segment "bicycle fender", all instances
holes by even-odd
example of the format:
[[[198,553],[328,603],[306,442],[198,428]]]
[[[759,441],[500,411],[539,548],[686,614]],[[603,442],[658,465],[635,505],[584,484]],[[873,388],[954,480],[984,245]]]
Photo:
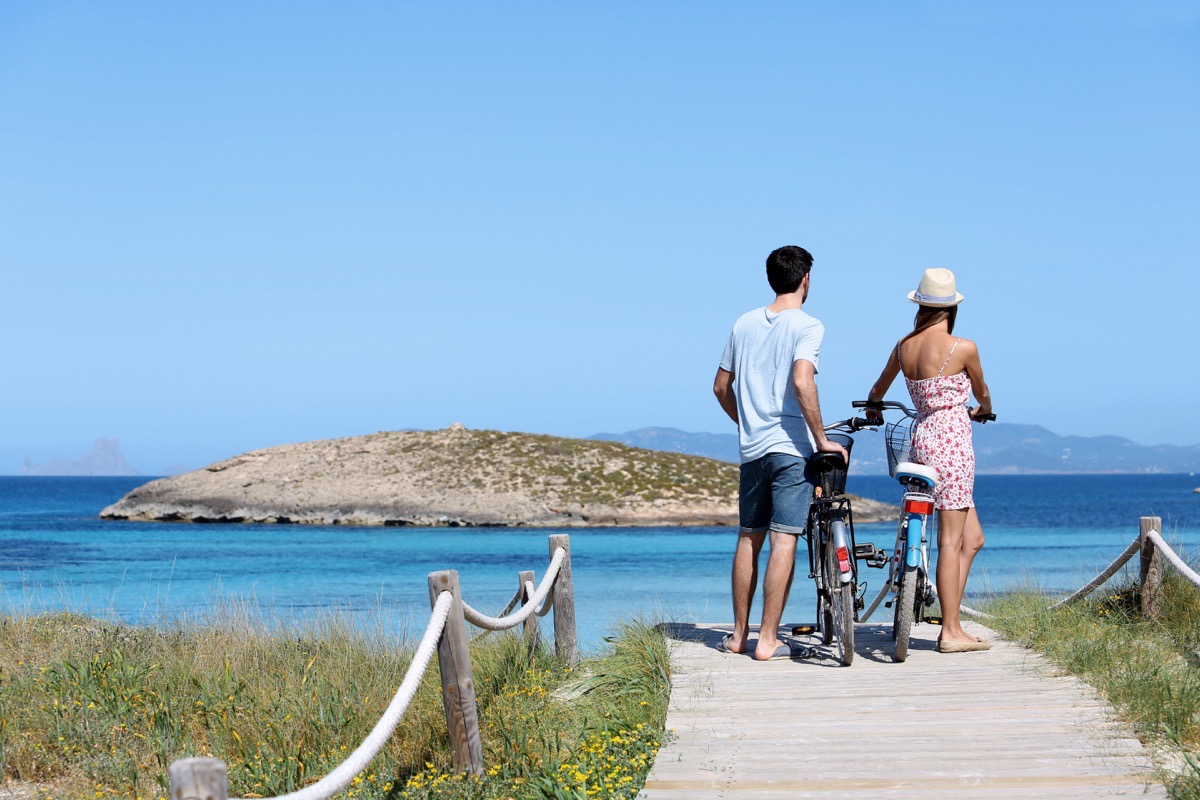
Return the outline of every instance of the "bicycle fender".
[[[923,521],[921,517],[915,515],[909,517],[907,524],[907,544],[905,560],[906,566],[912,568],[920,566],[921,562],[921,544],[923,537]]]

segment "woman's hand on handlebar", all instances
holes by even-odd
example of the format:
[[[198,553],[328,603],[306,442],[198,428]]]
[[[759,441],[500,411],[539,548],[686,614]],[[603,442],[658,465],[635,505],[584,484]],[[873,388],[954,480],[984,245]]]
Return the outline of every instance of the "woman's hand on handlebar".
[[[864,409],[866,421],[871,425],[881,425],[885,421],[882,412],[885,407],[884,401],[875,401],[868,400],[864,401],[852,401],[852,407]]]
[[[968,416],[972,421],[984,424],[989,421],[995,421],[997,416],[993,413],[980,413],[980,409],[976,407],[970,407],[968,410]]]

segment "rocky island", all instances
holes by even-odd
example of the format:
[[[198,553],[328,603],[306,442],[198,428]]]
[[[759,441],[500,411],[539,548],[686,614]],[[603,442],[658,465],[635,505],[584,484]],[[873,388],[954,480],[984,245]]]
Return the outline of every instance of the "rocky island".
[[[737,525],[737,466],[703,457],[633,448],[620,443],[465,428],[457,423],[445,430],[383,432],[362,436],[285,445],[249,452],[195,471],[143,484],[100,513],[102,518],[147,521],[436,526],[562,526]],[[872,500],[855,500],[855,519],[873,521],[893,517],[896,508]]]

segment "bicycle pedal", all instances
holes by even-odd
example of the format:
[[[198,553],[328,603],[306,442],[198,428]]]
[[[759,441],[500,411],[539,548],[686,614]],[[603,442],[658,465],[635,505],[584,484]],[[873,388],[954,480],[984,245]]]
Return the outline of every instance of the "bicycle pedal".
[[[817,632],[817,627],[814,623],[813,625],[801,625],[793,626],[791,630],[792,635],[797,635],[812,634]]]
[[[931,624],[936,625],[941,625],[943,621],[941,617],[933,616],[925,616],[925,621]]]

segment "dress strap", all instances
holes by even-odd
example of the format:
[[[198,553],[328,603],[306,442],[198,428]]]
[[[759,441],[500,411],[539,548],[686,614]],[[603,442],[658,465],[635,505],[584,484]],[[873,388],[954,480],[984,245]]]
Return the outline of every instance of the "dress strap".
[[[944,370],[948,364],[959,342],[961,342],[961,338],[955,340],[955,342],[950,351],[946,359],[941,368],[937,374],[937,377],[941,377]]]

